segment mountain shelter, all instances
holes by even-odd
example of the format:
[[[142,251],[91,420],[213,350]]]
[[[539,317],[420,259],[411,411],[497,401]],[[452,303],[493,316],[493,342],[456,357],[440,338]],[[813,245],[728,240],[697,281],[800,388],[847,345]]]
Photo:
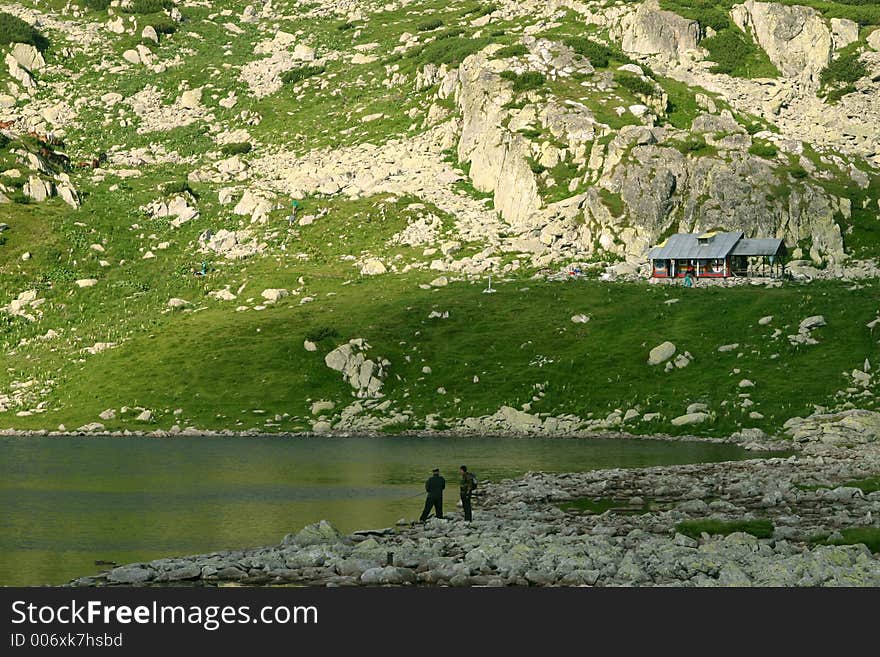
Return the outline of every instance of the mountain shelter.
[[[648,257],[652,264],[652,278],[683,278],[689,268],[697,278],[725,278],[733,276],[748,276],[751,265],[760,264],[762,273],[766,273],[768,268],[770,276],[782,276],[788,252],[783,239],[773,238],[745,238],[742,231],[728,232],[708,232],[700,234],[675,234],[649,251]]]

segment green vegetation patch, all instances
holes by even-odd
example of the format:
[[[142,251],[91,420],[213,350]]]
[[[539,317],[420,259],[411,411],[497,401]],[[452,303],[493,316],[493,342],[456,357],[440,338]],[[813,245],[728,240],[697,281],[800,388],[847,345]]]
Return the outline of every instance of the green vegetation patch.
[[[861,480],[857,480],[844,483],[843,486],[860,488],[865,494],[868,494],[880,491],[880,476]]]
[[[252,151],[253,147],[250,142],[237,142],[235,143],[228,143],[221,146],[221,151],[224,155],[231,156],[235,155],[246,154]]]
[[[778,77],[779,72],[762,49],[756,45],[750,37],[734,25],[727,29],[720,31],[714,36],[703,40],[700,45],[709,50],[709,59],[717,63],[709,71],[725,74],[735,77],[751,78],[770,77]]]
[[[0,12],[0,45],[5,45],[15,43],[24,43],[32,45],[42,51],[47,49],[49,44],[48,40],[32,26],[18,17],[5,12]]]
[[[620,194],[612,192],[604,188],[600,188],[598,192],[602,202],[615,217],[620,216],[624,214],[626,207]]]
[[[607,68],[613,59],[616,63],[630,63],[632,60],[617,48],[599,43],[589,38],[581,36],[572,36],[564,39],[564,44],[571,48],[578,54],[588,59],[595,68]]]
[[[684,521],[676,525],[677,532],[694,539],[698,539],[704,533],[711,535],[719,535],[726,536],[730,534],[740,532],[749,534],[758,538],[772,538],[774,527],[771,521],[763,519],[758,520],[722,521],[705,519],[707,520],[698,520]]]
[[[432,63],[438,66],[444,64],[450,67],[457,67],[467,57],[481,50],[492,42],[487,38],[475,39],[457,36],[431,41],[414,52],[411,58],[416,65],[421,65]]]
[[[124,13],[141,15],[159,13],[174,7],[174,3],[169,0],[133,0],[129,5],[120,7],[119,10]]]
[[[766,158],[772,158],[776,156],[778,152],[777,147],[772,143],[763,141],[755,141],[748,150],[749,153],[756,156]]]
[[[546,78],[542,73],[529,71],[519,74],[512,71],[505,71],[501,73],[501,77],[505,79],[513,82],[513,92],[518,93],[533,90],[540,88],[546,83]]]
[[[502,47],[494,53],[493,58],[498,59],[502,59],[523,56],[529,52],[527,47],[522,44],[513,44],[513,45]]]
[[[309,78],[322,74],[326,71],[326,67],[322,66],[303,66],[286,71],[280,76],[283,83],[286,84],[295,84]]]
[[[434,18],[420,23],[417,27],[418,30],[423,32],[432,31],[438,29],[443,26],[444,22],[440,19]]]
[[[841,538],[831,539],[826,542],[830,545],[850,545],[865,544],[872,553],[880,553],[880,528],[876,527],[853,527],[840,530]]]
[[[615,75],[615,81],[632,93],[637,96],[646,97],[651,97],[656,93],[656,89],[652,83],[645,79],[636,75],[622,71],[618,71]]]
[[[110,5],[111,0],[78,0],[78,4],[83,7],[95,11],[103,11],[107,9]]]
[[[868,69],[860,59],[856,44],[851,44],[820,73],[821,91],[828,94],[827,98],[828,102],[836,102],[845,95],[857,91],[853,83],[868,75]]]

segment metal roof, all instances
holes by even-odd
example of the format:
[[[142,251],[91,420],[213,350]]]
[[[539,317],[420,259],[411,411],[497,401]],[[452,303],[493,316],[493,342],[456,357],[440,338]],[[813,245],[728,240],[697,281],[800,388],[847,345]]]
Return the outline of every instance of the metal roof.
[[[668,259],[678,260],[689,259],[722,259],[727,257],[743,237],[743,231],[725,233],[705,234],[710,238],[702,243],[698,238],[702,236],[691,234],[674,234],[665,243],[650,250],[648,256],[651,260]]]
[[[731,255],[742,256],[769,256],[778,255],[780,251],[785,252],[785,245],[783,239],[769,238],[747,238],[739,241],[735,246]]]

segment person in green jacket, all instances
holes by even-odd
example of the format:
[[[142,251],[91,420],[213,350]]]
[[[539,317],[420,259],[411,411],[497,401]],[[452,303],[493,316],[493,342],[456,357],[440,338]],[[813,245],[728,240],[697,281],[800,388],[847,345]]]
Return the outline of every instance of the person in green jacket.
[[[443,491],[445,488],[445,479],[441,476],[438,467],[432,470],[432,476],[425,482],[425,488],[427,495],[424,508],[419,521],[424,524],[433,506],[436,518],[443,519],[442,505],[443,497]]]
[[[467,466],[463,465],[460,468],[460,494],[464,515],[465,521],[472,521],[472,508],[471,501],[473,493],[476,487],[476,478],[473,474],[468,472]]]

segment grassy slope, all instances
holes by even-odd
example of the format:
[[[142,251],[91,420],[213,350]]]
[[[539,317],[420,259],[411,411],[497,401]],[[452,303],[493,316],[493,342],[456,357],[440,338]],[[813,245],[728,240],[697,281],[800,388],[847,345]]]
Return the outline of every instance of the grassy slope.
[[[376,254],[398,265],[426,261],[420,250],[386,244],[413,214],[405,208],[416,199],[304,199],[302,212],[331,211],[314,225],[288,233],[283,211],[274,212],[263,234],[274,256],[234,263],[208,258],[213,273],[205,280],[188,274],[203,259],[192,244],[202,230],[248,226],[216,202],[218,185],[197,185],[201,218],[176,230],[137,211],[159,196],[162,183],[182,179],[198,164],[141,166],[141,177],[93,182],[88,174],[71,173],[77,188],[85,191],[83,207],[76,212],[56,200],[40,205],[0,205],[0,220],[12,226],[0,251],[0,303],[34,286],[46,300],[42,321],[4,320],[0,325],[5,367],[0,372],[0,390],[30,378],[55,381],[49,412],[27,418],[0,413],[0,425],[21,428],[76,426],[94,420],[103,408],[140,405],[157,410],[156,426],[169,427],[175,420],[203,427],[251,428],[265,421],[252,410],[291,415],[281,429],[305,429],[309,399],[330,398],[344,405],[351,399],[349,387],[323,365],[322,355],[345,338],[364,337],[393,364],[386,390],[396,410],[411,409],[416,418],[436,411],[448,418],[492,413],[502,404],[518,406],[532,399],[535,384],[548,382],[546,398],[533,404],[533,412],[607,415],[612,409],[637,406],[673,417],[693,401],[707,401],[719,417],[705,432],[720,435],[741,425],[777,429],[787,417],[809,412],[847,384],[842,374],[876,353],[876,344],[863,325],[877,313],[877,294],[830,284],[806,288],[672,291],[642,285],[548,284],[521,279],[502,284],[496,296],[481,295],[482,284],[459,283],[431,293],[416,287],[438,275],[424,270],[363,280],[344,255]],[[385,78],[383,57],[410,73],[420,63],[419,56],[397,60],[388,56],[403,31],[415,33],[426,14],[438,14],[449,28],[475,3],[426,3],[373,17],[358,30],[338,30],[342,18],[280,21],[280,30],[306,30],[319,50],[349,50],[354,43],[380,42],[377,63],[355,66],[329,61],[326,74],[261,100],[250,99],[242,81],[221,66],[223,60],[237,64],[252,59],[253,44],[266,37],[244,23],[245,34],[233,38],[205,8],[183,8],[189,20],[155,50],[165,59],[184,46],[195,49],[180,66],[149,79],[173,99],[182,80],[190,87],[211,83],[203,98],[223,126],[242,127],[235,117],[244,109],[259,112],[264,120],[251,130],[255,157],[277,144],[297,151],[369,141],[376,143],[412,132],[408,108],[430,104],[431,92],[413,95],[408,85],[390,92],[379,83]],[[185,157],[218,150],[199,124],[141,136],[103,112],[83,111],[68,132],[69,151],[75,160],[123,143],[127,149],[157,142]],[[135,41],[109,34],[99,51],[78,54],[70,65],[83,72],[77,83],[96,97],[111,90],[127,96],[142,87],[143,78],[92,71],[102,54],[115,59]],[[824,313],[831,324],[820,331],[822,344],[797,350],[784,341],[768,342],[772,327],[757,328],[756,319],[769,313],[791,328],[811,313]],[[666,374],[645,365],[648,349],[668,338],[698,359],[686,370]],[[233,312],[267,287],[297,288],[300,275],[315,302],[301,306],[296,296],[264,311]],[[740,377],[758,382],[751,394],[766,421],[743,420],[747,414],[720,404],[737,398]],[[669,120],[685,128],[696,113],[691,91],[674,88],[677,110]],[[305,335],[321,327],[335,328],[341,336],[310,355],[301,348]],[[205,297],[208,290],[246,286],[238,301],[223,303]],[[165,312],[170,297],[186,298],[201,308],[197,313]],[[240,102],[231,110],[219,108],[210,96],[236,91]],[[120,342],[122,346],[93,357],[81,351],[97,341]],[[519,25],[493,25],[498,42],[511,43]],[[716,353],[719,344],[741,342],[744,356]],[[572,35],[575,23],[569,14],[550,36]],[[583,311],[594,318],[588,325],[571,324],[569,317]],[[98,277],[95,288],[77,289],[74,279]],[[363,125],[357,117],[379,110],[385,118]],[[108,427],[146,428],[129,419],[106,423]],[[43,343],[33,339],[52,328],[62,337]],[[448,320],[427,320],[432,309],[451,312]],[[670,293],[683,297],[675,306],[663,304]],[[99,256],[88,247],[101,242],[107,251]],[[140,260],[147,248],[158,254],[156,260]],[[46,54],[50,65],[59,49],[55,43]],[[671,429],[665,422],[636,430]],[[231,55],[218,59],[217,52],[228,44]],[[182,418],[171,418],[173,408],[184,408]],[[229,8],[239,13],[246,3],[230,3]],[[162,240],[172,243],[166,251],[155,250]],[[554,93],[564,93],[564,85],[549,85]]]

